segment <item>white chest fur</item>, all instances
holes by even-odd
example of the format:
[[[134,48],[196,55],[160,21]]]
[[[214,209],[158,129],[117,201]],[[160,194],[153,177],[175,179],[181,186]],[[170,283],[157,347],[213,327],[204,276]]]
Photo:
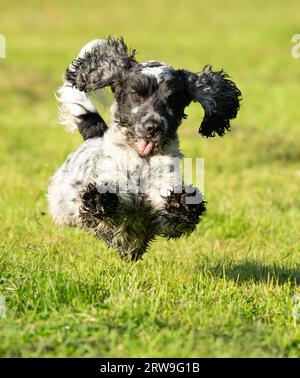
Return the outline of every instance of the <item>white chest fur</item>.
[[[176,142],[170,146],[168,153],[147,158],[140,157],[136,151],[127,144],[121,132],[111,127],[103,137],[90,139],[83,143],[65,162],[52,179],[49,189],[49,198],[50,210],[53,216],[59,224],[71,225],[80,224],[79,215],[79,209],[81,205],[80,194],[89,183],[96,183],[99,190],[107,190],[118,191],[121,200],[130,202],[139,193],[146,194],[155,209],[159,209],[163,207],[165,197],[176,187],[181,185],[181,156]]]
[[[163,204],[164,197],[177,186],[181,186],[181,156],[176,141],[169,149],[169,153],[160,154],[147,158],[140,157],[137,152],[126,143],[120,133],[110,129],[104,137],[102,146],[103,155],[100,160],[96,163],[96,182],[99,187],[105,182],[116,184],[120,193],[120,197],[124,200],[131,198],[133,194],[143,193],[147,195],[155,208],[160,208]]]

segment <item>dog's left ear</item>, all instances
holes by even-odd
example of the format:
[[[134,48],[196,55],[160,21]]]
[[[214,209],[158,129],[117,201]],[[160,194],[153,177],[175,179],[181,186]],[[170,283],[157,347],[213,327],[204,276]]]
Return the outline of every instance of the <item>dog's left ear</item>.
[[[211,66],[205,66],[201,73],[197,74],[183,70],[181,72],[184,77],[187,86],[187,90],[191,100],[200,102],[205,112],[204,117],[199,129],[199,133],[205,137],[212,137],[216,135],[223,136],[227,130],[230,130],[230,120],[236,117],[240,105],[241,97],[241,93],[234,83],[223,70],[213,72]]]

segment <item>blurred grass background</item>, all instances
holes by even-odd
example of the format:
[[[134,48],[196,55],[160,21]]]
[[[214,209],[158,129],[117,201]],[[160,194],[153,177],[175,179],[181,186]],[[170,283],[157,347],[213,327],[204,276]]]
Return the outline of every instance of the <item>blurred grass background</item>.
[[[112,356],[209,357],[300,356],[300,340],[299,321],[292,316],[292,297],[299,292],[300,274],[299,261],[300,239],[300,113],[299,98],[300,60],[291,57],[291,36],[299,32],[299,2],[275,0],[245,2],[236,0],[142,1],[15,1],[1,1],[0,30],[7,42],[6,58],[0,60],[0,292],[7,300],[7,317],[0,320],[0,356],[73,356]],[[63,72],[83,44],[92,39],[110,35],[123,35],[128,45],[138,50],[137,59],[165,61],[175,67],[199,71],[209,62],[216,69],[224,68],[234,79],[242,91],[244,100],[237,120],[233,122],[232,132],[224,138],[204,140],[196,133],[203,113],[198,104],[191,105],[188,110],[189,117],[180,128],[182,150],[187,157],[205,157],[205,192],[208,203],[207,216],[192,236],[178,241],[159,240],[153,244],[143,261],[135,264],[124,264],[114,252],[106,249],[103,243],[78,230],[60,230],[50,219],[45,196],[49,178],[81,141],[79,135],[68,135],[57,122],[57,107],[53,91],[60,85]]]

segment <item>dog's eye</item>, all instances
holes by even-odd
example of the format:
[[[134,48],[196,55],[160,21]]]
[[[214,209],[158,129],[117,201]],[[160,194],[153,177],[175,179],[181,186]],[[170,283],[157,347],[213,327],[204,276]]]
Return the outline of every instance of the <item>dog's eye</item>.
[[[133,93],[132,92],[131,97],[134,102],[140,102],[144,101],[144,97],[141,95],[137,93]]]

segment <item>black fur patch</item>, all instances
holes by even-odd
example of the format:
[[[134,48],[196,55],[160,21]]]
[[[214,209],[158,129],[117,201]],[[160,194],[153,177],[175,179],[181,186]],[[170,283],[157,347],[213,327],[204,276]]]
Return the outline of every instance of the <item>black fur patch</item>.
[[[95,137],[102,137],[108,128],[105,122],[102,118],[98,113],[93,113],[89,112],[89,113],[84,114],[77,117],[78,118],[78,122],[77,124],[79,131],[85,140]]]
[[[236,118],[240,106],[241,92],[231,80],[229,80],[228,76],[223,70],[216,72],[212,71],[210,66],[201,73],[197,82],[197,87],[205,89],[209,87],[211,99],[216,103],[214,109],[205,108],[205,116],[199,129],[199,133],[206,137],[214,136],[216,134],[223,136],[226,130],[230,130],[230,120]]]
[[[230,120],[235,118],[240,107],[241,93],[235,84],[223,70],[214,72],[210,66],[206,66],[199,75],[185,71],[187,75],[187,80],[189,83],[190,93],[193,100],[200,102],[204,109],[205,113],[204,118],[200,126],[199,131],[200,134],[205,137],[212,137],[216,135],[223,136],[226,130],[230,130]]]
[[[195,197],[197,193],[197,189],[192,193],[187,193],[182,187],[182,192],[180,193],[171,192],[169,196],[166,199],[165,210],[164,208],[163,216],[167,218],[168,229],[164,232],[164,236],[171,238],[178,238],[185,234],[189,234],[195,229],[201,218],[206,211],[206,203],[203,199],[200,203],[188,203],[187,198]]]
[[[104,218],[112,218],[117,209],[118,203],[118,199],[117,194],[108,192],[100,193],[97,188],[96,184],[90,183],[84,190],[82,193],[82,205],[80,209],[80,215],[83,222],[85,226],[90,227],[95,225],[95,222]]]

